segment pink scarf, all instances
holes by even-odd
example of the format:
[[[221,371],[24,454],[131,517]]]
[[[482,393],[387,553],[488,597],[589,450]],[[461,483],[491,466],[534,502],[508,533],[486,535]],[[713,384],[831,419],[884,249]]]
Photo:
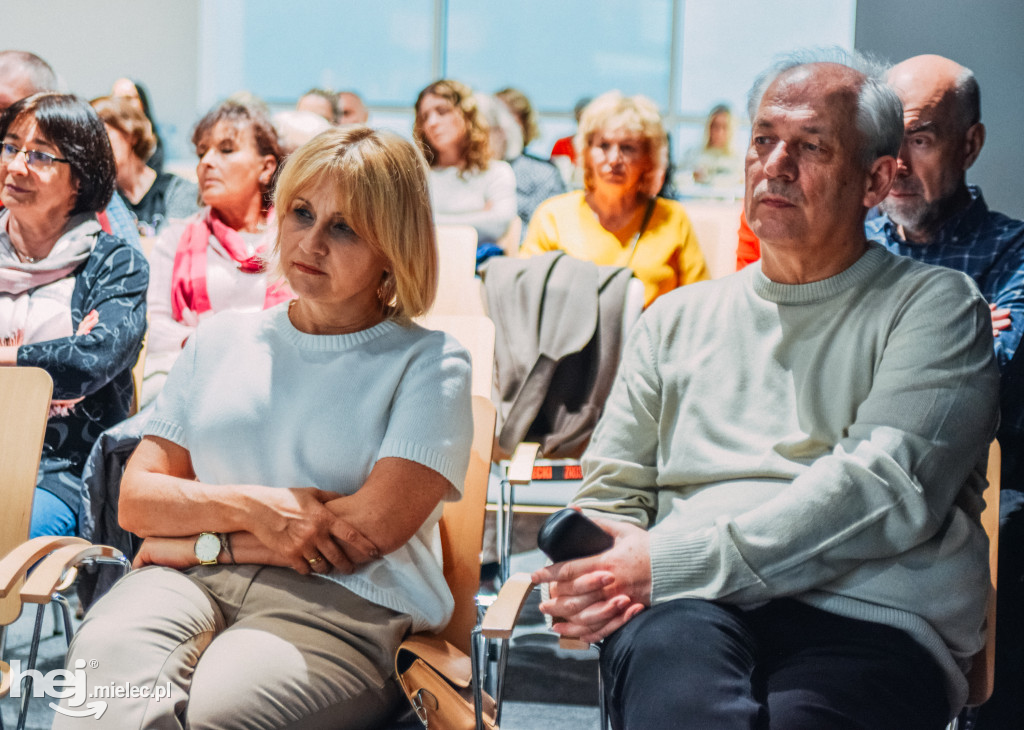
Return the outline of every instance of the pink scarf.
[[[211,309],[206,283],[206,267],[209,238],[212,234],[238,265],[239,271],[246,274],[263,274],[266,269],[266,248],[263,244],[253,256],[247,256],[245,242],[240,234],[222,221],[211,208],[187,226],[179,242],[172,270],[172,315],[177,322],[183,322],[183,313],[188,310],[198,315]],[[281,279],[268,285],[263,308],[268,308],[294,297],[285,280]],[[267,219],[272,220],[272,212]]]

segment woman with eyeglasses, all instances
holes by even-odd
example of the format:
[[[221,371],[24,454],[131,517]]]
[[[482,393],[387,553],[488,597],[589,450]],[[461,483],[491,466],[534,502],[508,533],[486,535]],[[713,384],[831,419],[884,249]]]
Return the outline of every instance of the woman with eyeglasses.
[[[290,292],[278,276],[271,276],[265,264],[277,230],[271,200],[274,180],[282,156],[276,131],[267,116],[255,105],[228,100],[211,109],[196,125],[192,139],[198,159],[197,172],[199,191],[205,208],[190,218],[169,223],[160,234],[150,255],[152,280],[148,297],[150,327],[140,405],[145,406],[156,397],[185,343],[200,320],[222,310],[258,311],[290,298]]]
[[[0,116],[0,254],[0,366],[36,366],[45,369],[54,380],[53,401],[46,432],[32,514],[31,535],[76,535],[83,503],[81,471],[96,436],[128,415],[133,393],[131,369],[139,352],[146,324],[145,301],[149,267],[141,253],[121,239],[101,231],[96,214],[105,208],[114,190],[115,172],[113,156],[105,128],[90,106],[74,96],[47,92],[21,99]]]
[[[682,204],[657,196],[666,176],[668,139],[657,108],[652,101],[642,96],[626,97],[616,90],[597,97],[583,111],[574,144],[583,163],[584,189],[552,198],[539,205],[530,223],[520,253],[525,257],[555,250],[602,265],[629,267],[644,284],[646,307],[659,296],[678,287],[709,278],[704,258]]]

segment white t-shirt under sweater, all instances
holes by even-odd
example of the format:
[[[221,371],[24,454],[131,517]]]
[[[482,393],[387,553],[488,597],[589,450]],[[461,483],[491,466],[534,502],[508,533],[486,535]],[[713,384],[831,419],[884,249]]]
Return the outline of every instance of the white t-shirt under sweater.
[[[988,546],[979,520],[985,456],[997,422],[998,374],[994,363],[989,309],[972,281],[960,272],[920,264],[873,245],[854,265],[835,277],[801,286],[771,282],[756,265],[718,281],[697,283],[663,296],[645,312],[630,338],[616,382],[583,463],[585,480],[576,504],[650,528],[654,604],[685,597],[717,600],[747,608],[787,595],[832,613],[898,627],[926,647],[946,674],[951,707],[959,708],[967,694],[963,668],[981,645],[988,583]]]
[[[186,229],[198,216],[193,216],[186,219],[171,221],[159,235],[148,257],[150,265],[150,282],[147,295],[148,334],[141,405],[147,404],[154,399],[162,387],[167,374],[181,352],[182,344],[193,332],[198,321],[221,311],[231,310],[253,312],[263,309],[268,281],[268,273],[244,273],[214,236],[210,236],[206,256],[206,286],[211,307],[210,311],[197,315],[188,312],[181,323],[173,318],[171,285],[174,261],[180,240]],[[273,248],[276,226],[269,225],[266,231],[259,233],[240,233],[249,253],[254,254],[262,244],[269,253]]]
[[[389,321],[353,334],[321,336],[302,333],[290,323],[286,303],[258,313],[225,312],[201,323],[169,374],[145,433],[171,440],[189,451],[198,481],[211,484],[257,484],[275,487],[313,487],[349,495],[361,488],[377,460],[395,456],[422,464],[444,476],[452,485],[446,499],[458,499],[467,470],[472,434],[469,355],[448,335]],[[411,616],[413,631],[442,628],[450,618],[453,602],[443,575],[438,526],[440,505],[406,545],[350,575],[331,575],[332,579],[371,602]]]
[[[516,181],[514,173],[509,163],[499,160],[491,160],[486,170],[460,173],[457,167],[431,168],[429,176],[430,195],[436,224],[457,224],[473,226],[477,231],[479,243],[495,242],[507,231],[512,221],[517,215]]]

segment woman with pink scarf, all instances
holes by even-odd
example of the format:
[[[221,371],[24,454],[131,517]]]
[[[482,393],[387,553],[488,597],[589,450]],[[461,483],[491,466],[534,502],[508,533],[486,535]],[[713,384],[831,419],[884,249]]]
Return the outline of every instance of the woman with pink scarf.
[[[281,155],[276,132],[264,113],[254,106],[228,100],[208,112],[196,125],[192,138],[198,158],[197,173],[204,210],[183,221],[170,223],[160,235],[150,255],[151,279],[148,300],[150,327],[141,405],[148,404],[157,394],[185,342],[201,319],[221,310],[259,311],[291,297],[286,285],[272,273],[267,261],[277,232],[270,198]]]
[[[54,380],[53,401],[45,436],[32,513],[31,535],[75,535],[89,504],[83,497],[82,471],[86,457],[99,433],[126,418],[133,394],[131,369],[137,357],[145,329],[145,298],[149,268],[141,252],[119,238],[102,232],[96,214],[108,205],[115,185],[115,163],[105,128],[91,107],[74,96],[47,92],[21,99],[0,116],[0,310],[0,366],[34,366],[44,368]]]

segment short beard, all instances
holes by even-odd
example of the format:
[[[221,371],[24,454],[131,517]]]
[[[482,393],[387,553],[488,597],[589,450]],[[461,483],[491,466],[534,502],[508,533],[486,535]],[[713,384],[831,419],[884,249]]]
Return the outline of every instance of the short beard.
[[[948,195],[929,203],[921,200],[910,203],[895,203],[888,197],[880,203],[879,209],[889,217],[891,221],[903,228],[905,232],[919,238],[931,239],[955,209],[953,203],[957,195],[957,190],[953,189]]]

